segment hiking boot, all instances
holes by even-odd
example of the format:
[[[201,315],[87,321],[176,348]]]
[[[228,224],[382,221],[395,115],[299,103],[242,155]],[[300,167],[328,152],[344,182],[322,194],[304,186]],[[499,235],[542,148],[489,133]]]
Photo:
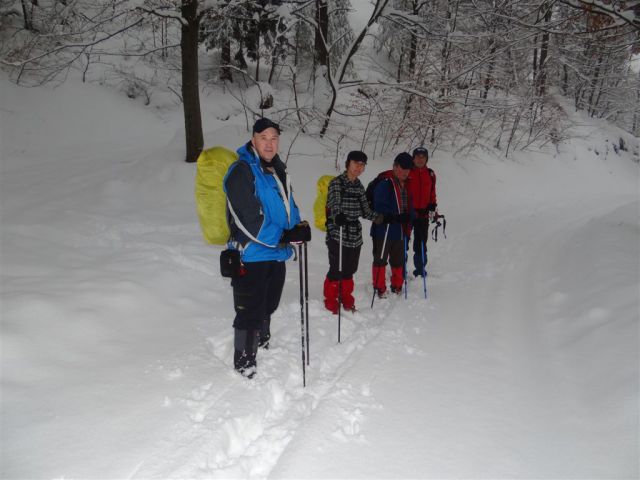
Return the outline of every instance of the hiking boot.
[[[402,287],[397,287],[391,286],[391,292],[395,294],[400,295],[402,292]]]
[[[239,374],[248,379],[252,379],[255,375],[257,372],[257,370],[255,366],[250,366],[252,367],[240,368],[236,368],[236,370]]]
[[[259,347],[268,350],[269,348],[270,334],[268,335],[264,335],[260,334],[258,344]]]
[[[383,299],[387,298],[387,294],[386,290],[381,290],[377,289],[375,290],[378,297],[378,298]]]
[[[243,376],[250,379],[255,375],[257,365],[256,358],[259,336],[257,330],[248,330],[234,329],[234,369]]]
[[[271,335],[270,330],[270,326],[271,318],[269,314],[265,318],[257,335],[258,346],[259,348],[268,349],[269,347],[269,342]]]
[[[253,378],[256,373],[257,366],[255,353],[248,353],[245,351],[234,350],[234,366],[235,370],[239,372],[243,376],[249,379]]]

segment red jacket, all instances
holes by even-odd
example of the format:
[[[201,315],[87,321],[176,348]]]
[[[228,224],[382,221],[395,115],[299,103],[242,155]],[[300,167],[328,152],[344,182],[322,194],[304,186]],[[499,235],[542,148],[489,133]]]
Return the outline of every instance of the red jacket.
[[[419,216],[425,216],[428,210],[435,210],[437,205],[436,188],[436,176],[433,170],[425,166],[421,168],[413,168],[410,172],[408,185],[409,191],[413,206]]]

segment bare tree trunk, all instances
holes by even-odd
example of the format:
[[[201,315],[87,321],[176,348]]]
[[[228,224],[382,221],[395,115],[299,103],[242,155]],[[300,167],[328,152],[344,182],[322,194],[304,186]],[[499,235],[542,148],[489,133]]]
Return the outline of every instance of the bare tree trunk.
[[[232,70],[228,67],[231,65],[231,42],[229,38],[226,38],[223,42],[221,49],[221,55],[220,78],[221,81],[228,81],[233,82]]]
[[[449,92],[448,82],[449,80],[449,72],[450,68],[449,63],[449,59],[451,51],[451,44],[450,37],[456,29],[457,17],[459,4],[459,0],[457,0],[453,8],[453,12],[447,5],[446,20],[448,29],[446,34],[441,53],[442,60],[441,73],[441,97],[446,97]]]
[[[532,77],[535,83],[536,80],[538,75],[538,37],[537,34],[534,38],[533,46],[532,65]]]
[[[604,75],[601,75],[601,76],[598,83],[597,90],[597,94],[594,102],[593,103],[593,107],[594,115],[597,110],[600,103],[601,98],[604,88]],[[607,111],[605,109],[605,111],[603,113]]]
[[[256,82],[259,82],[260,66],[260,36],[258,33],[256,43],[257,43],[256,48],[256,69],[255,78]]]
[[[315,33],[315,57],[317,64],[327,68],[329,62],[329,55],[327,42],[328,42],[329,19],[328,16],[328,0],[316,0],[316,25],[317,25]],[[328,72],[329,75],[332,72]]]
[[[298,98],[297,89],[296,84],[297,86],[297,80],[296,69],[289,67],[291,71],[292,77],[292,89],[294,94],[294,98],[296,110],[296,114],[300,125],[300,129],[302,133],[306,133],[304,124],[302,119],[301,114]]]
[[[298,67],[299,65],[299,47],[300,39],[301,23],[298,23],[296,26],[295,40],[294,51],[294,67]]]
[[[161,19],[161,44],[164,48],[168,45],[168,19]],[[165,60],[168,58],[168,53],[167,49],[163,48],[161,52],[161,58]]]
[[[638,137],[638,131],[640,116],[640,71],[638,74],[639,81],[638,79],[638,88],[636,88],[636,106],[634,110],[632,129],[632,133]]]
[[[401,48],[401,53],[400,53],[397,71],[396,80],[399,84],[402,80],[402,69],[404,58],[405,53],[404,52],[404,45],[401,45],[400,50]]]
[[[32,12],[29,12],[27,6],[27,0],[21,0],[21,4],[23,13],[24,23],[24,28],[29,31],[33,30],[32,18],[31,17]]]
[[[417,52],[417,47],[418,39],[416,35],[411,30],[410,32],[411,37],[410,39],[408,56],[407,73],[408,77],[412,80],[415,73],[415,67]],[[413,15],[418,15],[419,11],[419,0],[413,0],[412,11]]]
[[[597,81],[600,75],[600,71],[603,59],[602,52],[598,58],[597,64],[593,75],[591,79],[591,89],[588,102],[588,111],[590,116],[593,116],[595,112],[594,98],[595,94]]]
[[[282,48],[278,38],[279,33],[281,24],[279,24],[277,28],[277,32],[271,54],[271,66],[268,78],[268,83],[271,84],[273,80],[273,78],[276,68],[278,65],[278,60],[282,52]]]
[[[198,63],[198,45],[199,19],[197,12],[198,0],[182,0],[181,9],[181,15],[185,21],[182,25],[181,34],[182,76],[182,95],[185,124],[186,153],[185,162],[195,162],[203,147],[203,136],[199,94]]]
[[[274,53],[271,58],[271,66],[269,70],[269,73],[267,83],[271,84],[272,82],[275,71],[275,69],[277,65],[277,58],[275,54],[276,53]]]
[[[491,87],[493,83],[493,73],[495,66],[495,60],[494,55],[496,51],[496,42],[493,38],[490,53],[490,59],[487,73],[485,77],[484,84],[484,88],[482,94],[482,99],[486,101],[488,96],[488,92]]]
[[[342,83],[346,71],[346,67],[348,63],[359,48],[369,29],[378,19],[384,10],[390,0],[376,0],[375,6],[367,24],[351,44],[343,57],[342,62],[336,73],[337,83]],[[332,99],[325,115],[325,119],[319,135],[323,137],[327,130],[329,125],[331,116],[333,112],[337,98],[337,88],[329,67],[328,66],[327,77],[332,93]]]
[[[549,49],[549,34],[547,30],[543,31],[540,49],[540,57],[538,67],[539,70],[537,78],[537,94],[542,97],[546,92],[547,61]],[[542,7],[547,9],[544,18],[545,23],[549,23],[551,19],[552,8],[546,1]]]

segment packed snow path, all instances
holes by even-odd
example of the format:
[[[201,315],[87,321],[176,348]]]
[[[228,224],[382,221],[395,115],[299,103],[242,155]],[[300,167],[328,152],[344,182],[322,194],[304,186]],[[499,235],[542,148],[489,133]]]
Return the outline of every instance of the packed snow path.
[[[232,305],[230,284],[218,275],[218,248],[202,244],[193,205],[193,166],[181,164],[182,139],[171,139],[171,129],[135,105],[91,86],[63,89],[53,96],[8,87],[3,123],[2,203],[2,379],[1,478],[434,478],[453,477],[638,478],[638,320],[640,272],[637,166],[627,157],[596,155],[587,144],[577,143],[556,158],[545,156],[508,162],[489,157],[480,162],[456,160],[439,151],[433,165],[439,173],[440,204],[448,220],[447,238],[429,246],[429,300],[424,300],[421,281],[411,281],[408,298],[378,299],[370,310],[370,240],[366,238],[356,282],[359,313],[343,315],[342,343],[337,345],[337,319],[323,310],[320,295],[327,264],[323,235],[316,231],[309,249],[311,349],[306,388],[302,389],[298,265],[290,261],[283,300],[274,320],[272,349],[259,352],[259,374],[251,382],[232,372]],[[299,156],[290,165],[298,202],[308,219],[315,194],[314,181],[329,168],[318,158]],[[223,126],[208,136],[238,146],[247,136],[242,127]],[[371,161],[368,178],[389,165]],[[312,152],[316,144],[306,139],[302,150]],[[82,117],[90,111],[101,111],[101,116]],[[145,125],[144,135],[131,126]]]
[[[637,355],[635,338],[624,335],[625,330],[616,323],[634,323],[633,305],[628,303],[638,285],[637,272],[625,262],[638,248],[606,258],[576,252],[610,251],[632,244],[637,203],[624,204],[612,210],[596,205],[585,215],[583,202],[501,219],[479,228],[452,234],[432,263],[440,266],[447,257],[448,274],[435,267],[429,280],[430,300],[424,301],[420,281],[411,283],[409,299],[377,300],[373,310],[368,309],[369,291],[359,292],[360,313],[344,316],[343,344],[336,344],[336,318],[323,312],[318,301],[311,303],[312,359],[306,390],[301,388],[297,303],[289,302],[275,320],[279,327],[272,350],[260,353],[260,374],[255,380],[230,388],[223,383],[238,383],[231,372],[218,389],[213,381],[193,391],[187,400],[193,425],[181,427],[184,454],[165,452],[150,463],[155,467],[137,472],[141,478],[169,472],[178,477],[228,478],[305,477],[313,464],[312,478],[410,478],[426,476],[451,477],[482,475],[515,478],[531,475],[558,477],[624,475],[635,467],[627,453],[633,446],[635,425],[624,421],[633,415],[634,384],[625,377],[625,362]],[[213,354],[229,364],[231,333],[211,341]],[[594,343],[593,331],[598,331],[598,341],[615,344],[620,355],[613,359]],[[582,275],[598,276],[592,292],[574,288]],[[604,376],[610,389],[620,389],[619,397],[630,401],[611,402],[611,392],[601,390]],[[609,293],[598,286],[599,282],[617,287]],[[393,450],[393,459],[374,452]],[[574,343],[573,353],[569,355],[565,343]]]

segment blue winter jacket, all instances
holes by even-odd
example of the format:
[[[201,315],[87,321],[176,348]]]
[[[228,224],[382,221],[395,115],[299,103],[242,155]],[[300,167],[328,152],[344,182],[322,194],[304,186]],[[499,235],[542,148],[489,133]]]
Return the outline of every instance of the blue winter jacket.
[[[300,215],[292,194],[290,180],[283,162],[277,156],[268,164],[260,159],[249,142],[237,150],[240,158],[230,166],[223,182],[228,201],[227,208],[227,218],[231,232],[231,239],[239,244],[242,251],[241,256],[244,263],[267,261],[285,261],[293,254],[292,246],[280,246],[279,242],[284,230],[291,228],[300,222]],[[265,170],[266,166],[274,167],[275,173]]]
[[[394,185],[392,178],[385,178],[378,183],[374,190],[373,203],[373,207],[376,212],[388,215],[396,215],[403,212],[400,211],[400,202],[399,193]],[[410,224],[406,225],[402,225],[397,223],[376,225],[372,223],[370,235],[375,238],[380,238],[384,237],[388,226],[387,240],[401,240],[405,236],[409,236],[411,231]],[[411,219],[415,218],[415,214],[411,202],[411,197],[408,200],[408,213]]]

